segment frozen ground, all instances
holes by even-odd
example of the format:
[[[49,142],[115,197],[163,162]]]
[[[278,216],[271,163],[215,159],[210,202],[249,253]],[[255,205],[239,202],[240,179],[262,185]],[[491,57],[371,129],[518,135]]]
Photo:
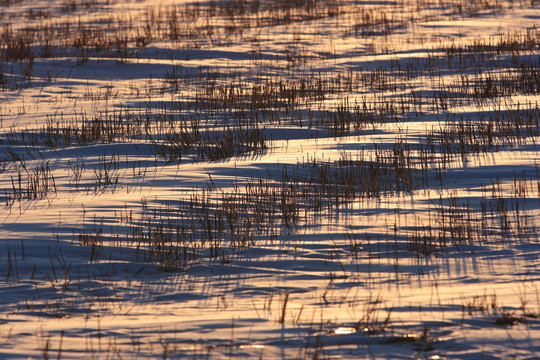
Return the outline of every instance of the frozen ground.
[[[540,50],[538,26],[540,7],[539,1],[355,1],[351,0],[174,2],[128,1],[12,1],[0,1],[0,358],[88,358],[437,359],[532,359],[540,356],[539,137]]]

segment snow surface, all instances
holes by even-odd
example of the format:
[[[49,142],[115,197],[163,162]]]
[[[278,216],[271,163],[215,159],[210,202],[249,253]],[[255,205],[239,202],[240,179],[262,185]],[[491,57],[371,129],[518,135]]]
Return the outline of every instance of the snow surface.
[[[540,50],[537,29],[540,11],[538,1],[516,4],[467,16],[431,6],[431,20],[409,21],[391,33],[362,36],[346,32],[360,6],[395,16],[423,1],[337,1],[350,10],[340,15],[246,29],[240,34],[211,41],[202,35],[193,41],[158,39],[122,59],[95,53],[80,65],[72,55],[33,59],[34,74],[30,86],[5,88],[0,92],[0,200],[0,358],[208,358],[455,359],[536,358],[540,357],[540,248],[537,231],[540,212],[538,129],[514,143],[504,138],[488,152],[455,153],[440,178],[435,165],[430,165],[425,180],[408,192],[395,185],[373,197],[361,196],[343,204],[313,212],[302,209],[295,225],[278,224],[274,233],[256,234],[248,246],[235,248],[225,239],[223,256],[213,259],[206,248],[196,260],[167,272],[131,239],[130,229],[161,213],[165,221],[176,219],[195,195],[205,192],[217,205],[224,193],[244,192],[259,177],[279,185],[282,172],[304,162],[330,163],[344,158],[374,160],[379,148],[393,149],[399,138],[415,144],[443,127],[449,113],[479,119],[484,114],[538,109],[539,91],[507,95],[476,102],[451,103],[444,110],[431,104],[441,85],[422,75],[406,80],[408,87],[396,92],[360,88],[337,94],[327,93],[319,100],[297,99],[294,110],[268,108],[283,120],[259,125],[268,148],[213,161],[202,158],[195,150],[185,152],[181,159],[166,159],[155,151],[162,138],[120,136],[113,142],[99,141],[50,147],[41,140],[31,145],[22,135],[36,133],[49,122],[64,124],[70,119],[93,118],[134,109],[159,114],[161,104],[182,104],[181,115],[200,113],[201,127],[225,128],[208,121],[220,111],[188,108],[205,86],[189,80],[175,88],[163,77],[174,68],[204,78],[210,71],[220,75],[215,84],[263,84],[268,79],[285,81],[323,75],[332,78],[350,71],[365,72],[397,62],[413,64],[434,58],[436,78],[448,85],[459,78],[456,56],[449,68],[444,50],[452,44],[470,44],[528,30],[535,34],[533,47],[527,54],[538,71]],[[56,11],[65,1],[15,1],[0,8],[0,24],[17,28],[79,17],[84,22],[115,14],[137,14],[157,5],[150,1],[94,2],[98,5],[65,13]],[[399,94],[422,93],[424,99],[398,120],[372,124],[336,137],[324,126],[308,126],[309,113],[323,117],[345,103],[377,101],[399,104]],[[489,206],[485,239],[466,234],[466,242],[452,243],[430,255],[417,253],[411,245],[415,231],[443,226],[435,214],[454,200],[462,210],[469,204],[477,225],[484,200]],[[17,200],[18,176],[26,190],[32,174],[47,167],[50,190],[34,198],[25,195]],[[16,84],[17,74],[28,61],[1,60],[8,84]],[[496,207],[500,198],[507,202],[512,233],[505,237]],[[516,71],[512,54],[497,55],[500,73]],[[52,9],[51,18],[28,20],[22,15],[40,9]],[[446,229],[457,228],[467,218],[467,211],[457,213]],[[523,178],[524,190],[516,194],[516,178]],[[299,165],[298,176],[309,177],[308,169]],[[501,325],[505,316],[516,320]],[[180,8],[185,1],[169,1]],[[232,71],[239,75],[234,79],[226,78]]]

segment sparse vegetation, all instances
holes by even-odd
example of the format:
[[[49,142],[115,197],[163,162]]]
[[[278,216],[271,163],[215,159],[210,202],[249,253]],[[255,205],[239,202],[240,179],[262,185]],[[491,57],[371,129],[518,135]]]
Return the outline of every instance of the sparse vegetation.
[[[290,1],[242,0],[167,2],[120,0],[55,1],[0,0],[0,286],[0,358],[14,349],[30,349],[23,356],[61,359],[81,356],[100,358],[150,357],[175,358],[391,358],[397,351],[404,356],[432,359],[467,356],[533,357],[537,344],[540,308],[537,267],[540,184],[539,156],[540,34],[535,21],[540,4],[537,0],[419,1],[294,0]],[[32,340],[25,325],[37,318],[41,323]],[[52,321],[69,318],[69,329]]]

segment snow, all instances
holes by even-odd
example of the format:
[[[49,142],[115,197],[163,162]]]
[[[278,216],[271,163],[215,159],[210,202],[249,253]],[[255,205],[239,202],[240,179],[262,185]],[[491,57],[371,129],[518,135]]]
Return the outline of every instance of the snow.
[[[126,56],[114,49],[101,52],[90,46],[86,58],[75,45],[62,49],[62,37],[50,39],[59,56],[10,59],[3,41],[0,50],[0,358],[242,358],[421,359],[536,358],[540,350],[540,262],[538,236],[540,209],[538,134],[539,84],[508,90],[515,78],[495,93],[487,91],[486,77],[519,74],[529,68],[539,81],[538,2],[486,2],[376,1],[339,0],[335,2],[313,1],[311,6],[339,5],[340,12],[287,22],[272,18],[276,9],[261,7],[258,14],[223,14],[182,23],[180,31],[199,30],[172,40],[163,29],[169,22],[155,19],[155,38],[141,48],[130,42]],[[85,1],[72,10],[62,8],[66,1],[9,1],[0,8],[0,25],[16,30],[65,22],[111,26],[104,34],[115,35],[113,25],[131,17],[133,24],[124,37],[143,30],[150,9],[166,19],[171,3],[181,10],[188,1]],[[239,147],[222,157],[227,130],[257,131],[265,138],[265,148]],[[531,35],[531,49],[474,51],[483,42],[495,47],[500,38]],[[387,15],[391,32],[383,24],[354,28],[368,11]],[[469,51],[449,60],[447,50],[453,45]],[[366,121],[338,126],[349,115]],[[473,143],[483,144],[489,133],[493,142],[483,149]],[[89,138],[94,120],[103,126]],[[241,24],[257,20],[259,25],[241,28]],[[42,9],[48,16],[28,18]],[[491,118],[491,132],[481,132]],[[461,132],[469,121],[473,133]],[[301,6],[291,14],[304,14]]]

